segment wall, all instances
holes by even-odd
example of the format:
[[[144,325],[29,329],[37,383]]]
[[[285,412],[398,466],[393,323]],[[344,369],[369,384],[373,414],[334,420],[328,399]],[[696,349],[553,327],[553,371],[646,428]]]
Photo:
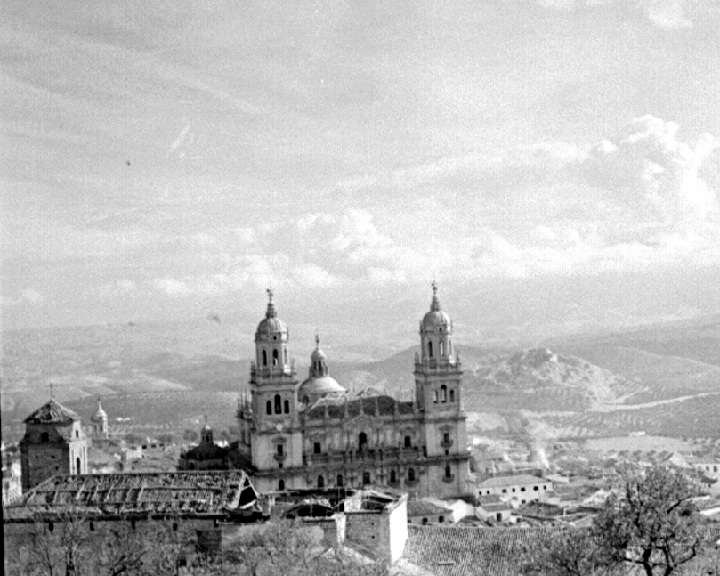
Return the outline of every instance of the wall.
[[[347,544],[357,544],[376,556],[377,559],[385,562],[394,563],[402,556],[408,536],[407,519],[407,497],[403,496],[400,501],[391,506],[389,510],[381,513],[363,511],[346,513],[345,538]]]

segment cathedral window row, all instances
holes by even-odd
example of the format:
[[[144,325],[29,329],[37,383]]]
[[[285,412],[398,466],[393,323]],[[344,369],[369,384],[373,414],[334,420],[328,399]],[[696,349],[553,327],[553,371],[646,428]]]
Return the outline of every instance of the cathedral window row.
[[[272,361],[271,366],[275,367],[280,365],[280,351],[276,348],[272,350]],[[267,350],[262,350],[262,366],[267,368],[268,364],[268,357]],[[284,349],[284,363],[287,364],[287,349]]]
[[[432,341],[427,341],[427,353],[429,358],[432,359],[434,358],[434,347]],[[445,344],[445,340],[440,340],[439,345],[439,357],[443,357],[446,353]],[[452,354],[452,342],[448,339],[447,348],[447,354],[450,355]]]
[[[289,413],[290,409],[290,405],[288,400],[282,400],[280,394],[276,394],[273,400],[268,400],[266,403],[266,415],[273,415],[273,407],[275,414]]]
[[[436,403],[440,402],[445,403],[449,401],[451,402],[455,402],[455,389],[448,389],[447,385],[442,385],[439,392],[436,390],[433,391],[433,402]]]

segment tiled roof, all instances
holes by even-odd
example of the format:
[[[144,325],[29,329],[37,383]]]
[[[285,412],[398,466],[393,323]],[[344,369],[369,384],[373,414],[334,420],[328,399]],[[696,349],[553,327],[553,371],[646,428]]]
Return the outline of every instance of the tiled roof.
[[[25,423],[36,424],[67,424],[79,419],[78,415],[74,412],[64,407],[52,398],[44,405],[32,413],[25,419]]]
[[[344,396],[323,398],[314,403],[305,413],[306,417],[314,419],[324,418],[326,406],[329,418],[343,418],[346,409],[350,418],[360,415],[362,406],[362,413],[372,416],[376,413],[380,416],[393,416],[395,405],[399,414],[410,414],[414,412],[413,403],[406,401],[399,401],[388,395],[354,396],[349,394]]]
[[[526,474],[519,474],[521,475],[509,476],[500,476],[489,478],[478,485],[478,488],[494,488],[517,485],[526,485],[530,484],[534,485],[546,483],[546,484],[550,482],[549,480]]]
[[[440,515],[447,514],[452,514],[452,510],[423,500],[408,500],[407,511],[408,517]]]
[[[90,516],[148,514],[184,515],[189,516],[230,512],[251,504],[256,500],[257,495],[244,471],[224,471],[220,472],[186,472],[74,475],[57,475],[40,484],[25,494],[20,499],[4,509],[4,518],[21,520],[39,514],[46,515],[60,514],[70,509],[81,510]]]
[[[408,529],[408,539],[403,556],[410,562],[438,576],[516,576],[520,574],[519,553],[529,539],[534,538],[550,528],[488,528],[465,525],[417,525],[409,524]]]

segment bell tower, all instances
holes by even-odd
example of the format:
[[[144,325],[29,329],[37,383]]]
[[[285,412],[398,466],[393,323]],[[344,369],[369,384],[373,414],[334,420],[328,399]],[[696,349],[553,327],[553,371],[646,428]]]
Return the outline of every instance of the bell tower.
[[[272,291],[268,289],[268,303],[264,319],[258,325],[255,335],[255,361],[251,364],[250,385],[251,396],[250,453],[253,465],[260,474],[255,480],[259,490],[278,490],[276,485],[264,485],[261,472],[288,469],[287,489],[294,487],[289,479],[294,469],[300,469],[303,463],[302,434],[298,418],[297,393],[298,383],[295,367],[288,359],[289,332],[286,324],[279,319]]]
[[[433,293],[430,310],[421,321],[419,330],[421,349],[420,354],[416,354],[415,371],[417,409],[426,414],[449,413],[459,413],[463,408],[462,388],[461,384],[462,374],[461,364],[453,343],[453,326],[450,317],[442,311],[437,292],[437,284],[433,282],[432,287]]]
[[[465,489],[464,483],[467,475],[469,455],[466,446],[467,439],[465,414],[463,408],[462,369],[453,340],[453,325],[449,316],[442,311],[437,292],[437,286],[434,281],[432,285],[433,294],[430,309],[424,316],[419,329],[421,349],[415,360],[416,408],[422,419],[422,427],[427,458],[435,464],[429,472],[431,485],[440,486],[447,485],[450,492],[463,493]]]

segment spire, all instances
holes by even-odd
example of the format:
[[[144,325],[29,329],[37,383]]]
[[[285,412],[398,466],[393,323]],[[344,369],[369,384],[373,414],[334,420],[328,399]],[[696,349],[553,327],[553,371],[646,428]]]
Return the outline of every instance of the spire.
[[[319,332],[317,328],[316,329],[315,341],[316,343],[316,350],[318,350],[320,349],[319,345],[320,343]]]
[[[431,306],[431,311],[437,312],[441,310],[440,304],[439,300],[437,296],[437,284],[434,279],[432,283],[433,296]]]
[[[266,313],[266,318],[277,318],[277,311],[275,306],[273,302],[273,292],[269,287],[266,291],[268,295],[268,305]]]

